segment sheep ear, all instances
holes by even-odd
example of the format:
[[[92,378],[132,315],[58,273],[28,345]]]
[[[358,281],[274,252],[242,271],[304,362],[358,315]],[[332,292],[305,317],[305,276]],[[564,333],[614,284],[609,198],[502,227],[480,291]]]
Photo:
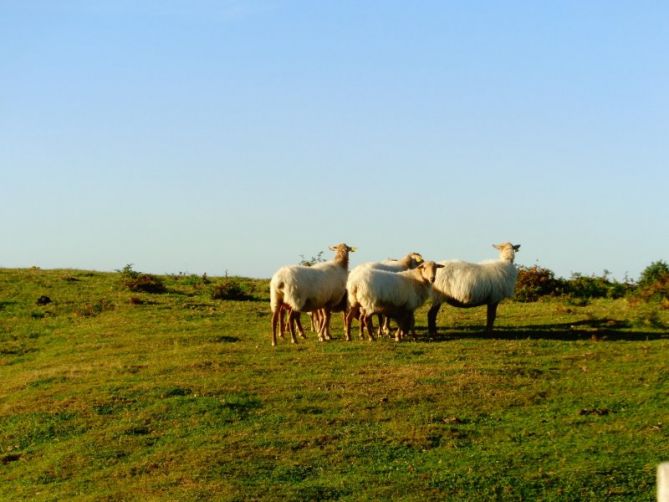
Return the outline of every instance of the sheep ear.
[[[331,246],[333,245],[329,246],[329,250],[334,251],[338,250],[337,249],[337,247],[335,246]]]
[[[495,244],[493,244],[492,247],[499,250],[501,249],[499,245]]]
[[[435,267],[438,268],[443,268],[446,266],[442,264],[437,264],[439,263],[435,264]]]
[[[349,245],[349,251],[351,252],[355,252],[357,251],[357,247],[350,247]]]
[[[514,251],[518,251],[520,249],[521,245],[514,245],[513,247]]]

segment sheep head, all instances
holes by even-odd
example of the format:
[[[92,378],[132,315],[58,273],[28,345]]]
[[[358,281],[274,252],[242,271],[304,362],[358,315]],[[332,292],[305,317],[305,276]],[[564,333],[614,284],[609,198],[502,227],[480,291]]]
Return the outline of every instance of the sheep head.
[[[509,242],[498,244],[493,244],[493,247],[500,251],[500,259],[513,263],[515,257],[515,253],[520,249],[520,245],[515,245]]]
[[[387,259],[391,261],[397,262],[402,265],[406,269],[414,269],[424,261],[421,254],[416,252],[411,252],[401,259],[391,258]]]
[[[329,246],[329,249],[335,252],[335,256],[334,261],[341,264],[343,267],[348,268],[348,262],[349,258],[348,256],[350,252],[356,252],[357,248],[349,246],[344,243],[340,243],[340,244]]]
[[[428,282],[429,284],[433,284],[435,280],[436,276],[437,269],[445,267],[444,266],[433,261],[423,261],[417,268],[420,272],[420,274],[424,282]]]
[[[416,252],[413,252],[408,255],[409,259],[409,268],[415,268],[419,265],[424,262],[424,260],[421,254]]]
[[[336,252],[344,252],[348,253],[349,252],[353,252],[357,251],[357,247],[351,247],[344,243],[343,243],[338,244],[329,246],[329,249]]]

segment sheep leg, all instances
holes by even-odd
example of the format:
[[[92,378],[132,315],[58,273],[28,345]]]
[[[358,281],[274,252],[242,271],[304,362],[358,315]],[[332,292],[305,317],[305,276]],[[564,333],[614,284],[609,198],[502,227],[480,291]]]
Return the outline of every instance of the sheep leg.
[[[294,322],[297,328],[298,335],[302,338],[306,338],[305,332],[302,325],[301,320],[301,316],[299,312],[298,312],[294,320]]]
[[[384,335],[383,329],[385,325],[385,319],[387,319],[387,317],[385,317],[381,314],[377,314],[377,317],[379,324],[377,336],[380,338]]]
[[[433,304],[431,308],[429,309],[427,317],[428,323],[428,332],[430,336],[437,336],[437,315],[441,304]]]
[[[323,319],[321,321],[320,325],[319,340],[321,341],[330,340],[331,338],[329,331],[330,316],[331,316],[330,312],[327,308],[322,311],[323,315]]]
[[[411,313],[410,318],[410,332],[414,340],[416,340],[415,320],[415,316],[414,313]]]
[[[281,311],[284,310],[280,307],[277,307],[272,313],[272,346],[276,346],[277,344],[276,336],[278,324],[281,316]]]
[[[493,333],[493,327],[496,316],[496,312],[498,303],[487,304],[487,316],[486,333]]]
[[[321,330],[321,314],[320,310],[315,310],[309,314],[311,318],[312,327],[312,331],[318,334]]]
[[[365,328],[367,325],[367,315],[363,312],[361,311],[359,320],[360,324],[359,338],[364,341],[364,332]],[[371,320],[371,315],[370,318]]]
[[[359,316],[359,307],[350,307],[345,314],[345,321],[344,325],[345,333],[345,337],[346,341],[351,341],[350,333],[352,320],[353,318]]]
[[[373,323],[373,315],[370,315],[365,317],[365,321],[364,323],[370,340],[374,340],[375,339],[373,333],[374,328]],[[364,333],[365,332],[361,331],[361,339],[364,339]]]
[[[390,334],[391,330],[390,325],[390,317],[386,316],[384,316],[383,332],[384,336],[386,334]]]
[[[279,331],[279,335],[282,339],[285,333],[287,332],[289,328],[287,322],[286,310],[287,310],[285,305],[281,305],[278,309],[279,320],[278,321],[280,327]]]
[[[296,322],[295,319],[299,317],[299,312],[296,312],[291,310],[289,316],[289,325],[291,337],[291,341],[293,344],[297,344],[297,340],[295,336],[295,326]]]
[[[326,314],[327,311],[327,336],[329,337],[330,333],[329,332],[329,328],[330,312],[326,309],[319,309],[317,312],[318,325],[320,329],[324,329],[323,328],[325,324]]]
[[[412,325],[412,314],[407,314],[402,316],[395,319],[397,320],[398,328],[395,335],[395,341],[398,342],[406,335],[407,335]]]

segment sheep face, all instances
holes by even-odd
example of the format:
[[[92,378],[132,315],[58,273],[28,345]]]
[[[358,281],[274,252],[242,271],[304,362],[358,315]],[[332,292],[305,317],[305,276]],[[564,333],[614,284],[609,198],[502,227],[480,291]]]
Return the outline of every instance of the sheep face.
[[[346,269],[348,269],[349,257],[349,252],[355,252],[357,248],[346,245],[345,243],[340,243],[340,244],[329,246],[329,249],[335,252],[335,256],[334,261]]]
[[[435,280],[436,274],[437,269],[445,267],[444,265],[435,263],[434,261],[427,261],[421,263],[417,268],[420,272],[424,282],[431,284],[433,284]]]
[[[494,248],[500,251],[500,259],[513,263],[515,257],[515,253],[520,249],[520,245],[515,245],[509,242],[498,244],[493,244]]]
[[[336,252],[337,254],[341,254],[345,253],[354,252],[358,249],[357,248],[348,246],[348,245],[344,243],[340,243],[340,244],[329,246],[329,250]]]

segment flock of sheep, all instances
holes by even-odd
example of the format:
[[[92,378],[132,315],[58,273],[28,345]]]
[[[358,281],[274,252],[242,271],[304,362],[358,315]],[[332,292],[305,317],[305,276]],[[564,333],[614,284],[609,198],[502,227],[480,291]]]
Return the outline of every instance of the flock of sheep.
[[[428,313],[428,329],[431,336],[437,332],[436,318],[441,304],[445,303],[457,307],[473,307],[487,305],[487,331],[492,331],[498,304],[505,298],[513,296],[518,271],[514,264],[515,254],[521,246],[508,243],[493,245],[500,252],[499,259],[477,263],[455,260],[439,262],[425,261],[419,253],[411,253],[400,260],[389,260],[360,264],[349,273],[349,253],[356,249],[343,243],[329,248],[336,253],[333,260],[308,266],[296,265],[282,267],[273,276],[270,283],[270,298],[272,314],[272,346],[276,345],[278,330],[280,337],[289,329],[292,343],[297,343],[296,332],[304,338],[300,317],[301,312],[310,313],[313,327],[321,341],[331,339],[330,320],[332,312],[344,312],[345,340],[350,340],[351,323],[354,318],[359,319],[361,339],[366,328],[370,340],[374,338],[372,315],[379,316],[379,335],[389,328],[389,318],[399,325],[394,338],[398,341],[413,329],[416,310],[431,297],[432,305]]]

